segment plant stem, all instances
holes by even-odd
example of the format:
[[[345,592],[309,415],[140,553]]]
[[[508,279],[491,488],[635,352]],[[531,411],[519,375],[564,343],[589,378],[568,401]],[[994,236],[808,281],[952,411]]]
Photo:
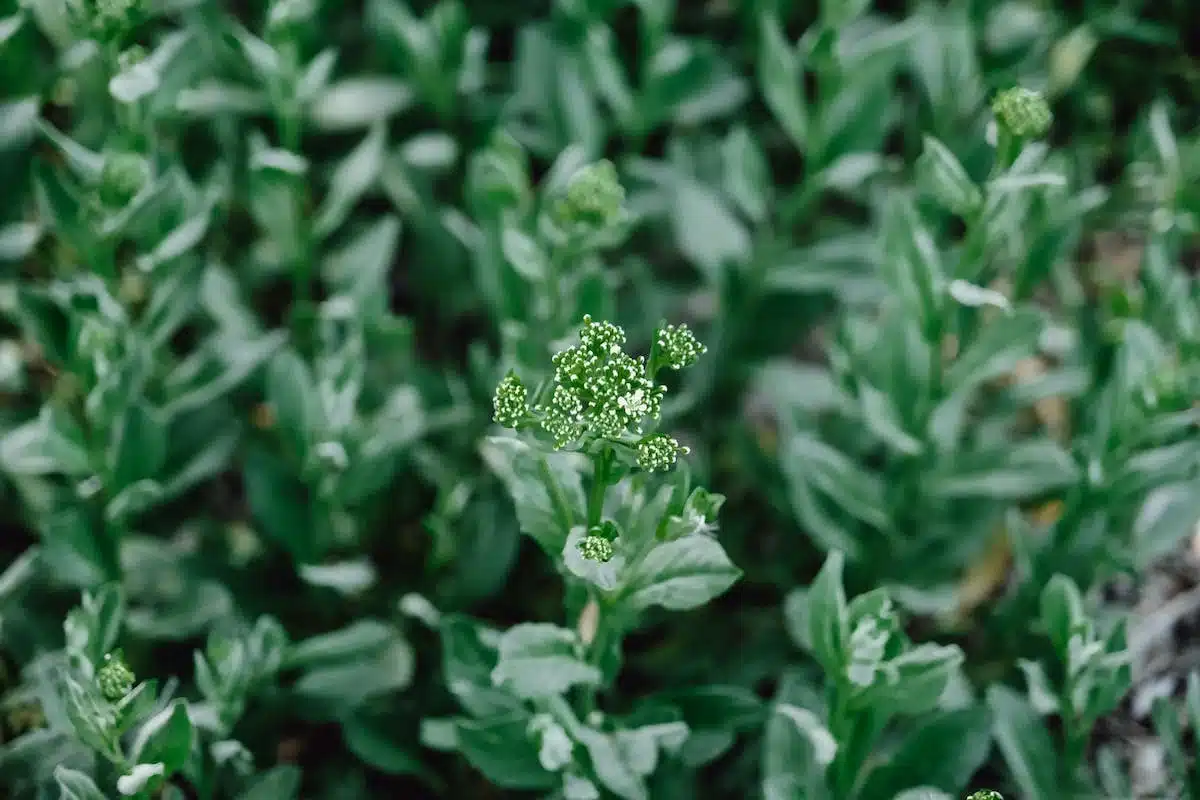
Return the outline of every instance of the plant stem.
[[[611,470],[614,453],[611,447],[605,445],[594,463],[594,473],[588,499],[587,520],[587,525],[589,529],[599,524],[602,518],[605,495],[610,484]]]

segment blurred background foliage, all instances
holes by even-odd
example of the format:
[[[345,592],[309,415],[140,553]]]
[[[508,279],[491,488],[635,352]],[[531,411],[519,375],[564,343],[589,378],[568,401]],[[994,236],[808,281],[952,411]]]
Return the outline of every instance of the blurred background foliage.
[[[1042,654],[1030,631],[1038,590],[1063,570],[1093,595],[1119,578],[1140,586],[1196,524],[1197,214],[1200,210],[1199,7],[1184,0],[985,2],[655,0],[264,2],[172,0],[106,7],[141,17],[120,46],[80,39],[67,0],[0,0],[0,564],[0,687],[5,692],[0,777],[14,797],[34,797],[71,748],[53,739],[40,663],[62,647],[62,620],[84,590],[118,580],[128,596],[124,653],[137,675],[188,678],[208,634],[273,616],[293,643],[371,621],[370,651],[312,662],[284,658],[278,684],[253,698],[236,732],[261,765],[302,763],[305,797],[504,797],[470,763],[422,744],[422,721],[455,713],[442,644],[422,618],[423,602],[500,626],[561,616],[561,583],[521,532],[502,466],[479,445],[491,427],[491,390],[508,369],[544,370],[546,357],[584,313],[620,322],[644,346],[660,318],[690,323],[710,353],[671,393],[665,414],[698,481],[725,495],[720,538],[746,577],[719,601],[686,617],[655,618],[629,642],[615,709],[655,692],[722,684],[767,701],[813,672],[786,620],[830,549],[847,553],[846,584],[856,592],[887,585],[913,618],[912,637],[960,643],[973,686],[1022,685],[1017,660]],[[536,210],[577,167],[602,157],[618,166],[632,220],[624,240],[565,269],[529,250]],[[976,363],[950,357],[943,397],[930,394],[907,347],[927,334],[898,274],[935,251],[949,276],[1003,294],[1017,310],[1001,324],[973,294],[942,333],[986,344]],[[652,797],[725,797],[757,791],[765,734],[756,706],[706,757],[668,766]],[[1055,115],[1048,137],[1027,147],[1007,184],[989,183],[991,97],[1016,84],[1044,92]],[[924,182],[932,136],[987,194],[987,212],[956,213]],[[965,777],[972,786],[1010,787],[1011,755],[985,750]],[[1020,540],[1053,544],[1014,553],[1012,526],[1051,531]],[[955,386],[976,399],[946,405]]]

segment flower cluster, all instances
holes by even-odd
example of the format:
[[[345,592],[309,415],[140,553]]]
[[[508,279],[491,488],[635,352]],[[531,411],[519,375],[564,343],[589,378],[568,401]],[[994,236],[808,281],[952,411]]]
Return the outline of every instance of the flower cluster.
[[[588,433],[600,438],[616,439],[631,428],[640,436],[642,419],[659,417],[665,388],[656,386],[646,373],[645,359],[631,357],[622,350],[626,338],[623,329],[611,323],[594,321],[585,315],[580,333],[580,343],[553,356],[556,384],[548,404],[538,409],[543,415],[542,425],[554,439],[557,447],[562,447]]]
[[[110,702],[117,702],[126,696],[132,689],[135,682],[135,676],[119,655],[107,654],[105,658],[105,662],[97,672],[96,677],[97,685],[103,697]]]
[[[493,401],[494,419],[496,423],[506,428],[517,429],[526,421],[530,413],[528,402],[528,390],[518,376],[510,372],[500,383],[496,389]]]
[[[591,534],[578,541],[578,548],[581,555],[587,560],[600,563],[607,563],[612,559],[615,553],[613,542],[601,535]]]
[[[998,122],[1014,136],[1021,138],[1037,138],[1042,136],[1048,131],[1052,121],[1052,113],[1046,100],[1040,93],[1023,87],[1015,87],[999,93],[992,102],[992,109]]]
[[[98,190],[101,202],[106,206],[112,208],[124,208],[150,180],[150,166],[145,158],[135,153],[115,152],[107,155],[100,174]]]
[[[621,186],[615,166],[609,161],[602,160],[579,169],[571,178],[563,194],[552,207],[552,216],[555,223],[565,230],[584,235],[594,234],[613,227],[621,220],[625,198],[625,189]]]
[[[707,352],[707,347],[698,341],[693,333],[686,324],[678,325],[666,325],[660,328],[656,337],[654,355],[655,361],[676,370],[681,370],[695,363],[699,357]]]
[[[966,800],[1003,800],[1002,794],[993,790],[980,790],[970,795]]]
[[[640,468],[649,472],[666,471],[672,468],[681,454],[686,455],[689,449],[680,445],[677,440],[667,434],[655,433],[642,439],[637,446],[637,463]]]

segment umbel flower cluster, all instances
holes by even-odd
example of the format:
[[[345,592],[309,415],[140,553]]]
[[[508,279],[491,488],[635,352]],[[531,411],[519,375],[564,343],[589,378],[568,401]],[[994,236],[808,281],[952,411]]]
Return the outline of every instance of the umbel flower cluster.
[[[494,397],[494,418],[497,423],[512,430],[538,426],[551,437],[557,450],[585,440],[606,440],[634,446],[639,467],[649,471],[664,471],[673,466],[679,455],[688,452],[672,437],[659,433],[645,434],[645,422],[659,420],[665,388],[654,381],[658,368],[682,369],[694,363],[706,350],[686,326],[663,326],[657,333],[650,358],[630,356],[623,350],[627,337],[622,327],[585,316],[579,334],[579,344],[553,355],[554,374],[547,401],[531,408],[528,389],[517,375],[511,373],[500,382]]]
[[[1040,93],[1023,87],[1015,87],[999,92],[992,102],[993,112],[998,122],[1014,136],[1024,139],[1043,137],[1049,129],[1053,119],[1052,113],[1046,100]]]

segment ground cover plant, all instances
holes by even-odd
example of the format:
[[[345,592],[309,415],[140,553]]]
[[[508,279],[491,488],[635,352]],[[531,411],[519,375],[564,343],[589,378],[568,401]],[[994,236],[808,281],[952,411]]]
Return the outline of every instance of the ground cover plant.
[[[870,800],[1200,798],[1200,653],[1193,644],[1200,607],[1200,193],[1199,83],[1186,36],[1198,20],[1189,3],[549,0],[532,3],[429,1],[4,0],[0,25],[0,793],[7,798],[458,798]]]

